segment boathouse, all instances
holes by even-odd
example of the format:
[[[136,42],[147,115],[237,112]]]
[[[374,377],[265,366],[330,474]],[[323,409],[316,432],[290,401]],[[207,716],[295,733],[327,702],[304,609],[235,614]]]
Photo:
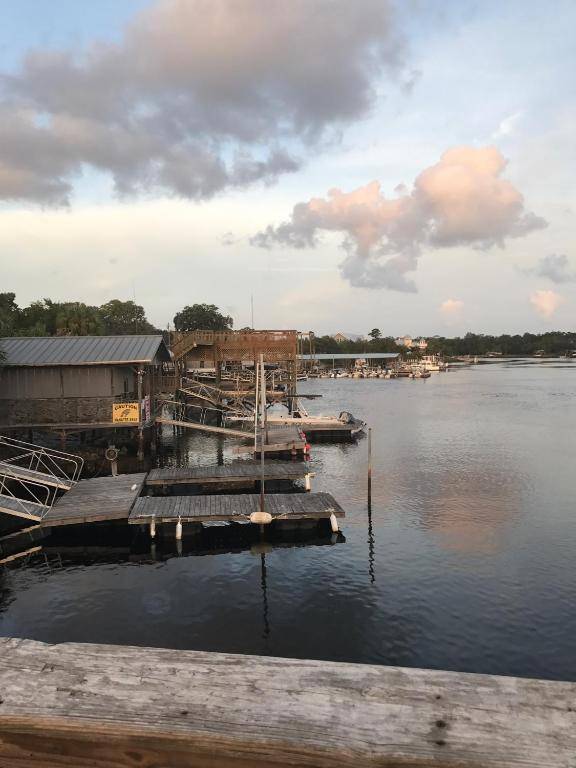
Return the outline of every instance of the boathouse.
[[[160,334],[134,336],[0,337],[0,430],[19,428],[50,428],[64,431],[141,425],[150,418],[150,411],[165,367],[172,358]]]

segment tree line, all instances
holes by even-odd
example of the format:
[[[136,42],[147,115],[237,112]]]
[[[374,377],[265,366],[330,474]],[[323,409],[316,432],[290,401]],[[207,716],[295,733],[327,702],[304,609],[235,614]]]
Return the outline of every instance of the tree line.
[[[126,335],[159,333],[163,332],[148,321],[143,307],[133,301],[111,300],[97,307],[80,302],[56,302],[49,299],[42,299],[22,308],[18,306],[14,292],[0,293],[0,336],[111,335]],[[438,353],[445,356],[484,355],[520,356],[538,354],[559,355],[576,350],[576,332],[551,331],[543,334],[492,335],[468,333],[462,337],[428,337],[428,353]],[[405,348],[397,346],[393,337],[383,336],[379,328],[373,328],[365,339],[356,341],[348,340],[339,341],[328,335],[314,337],[313,348],[316,353],[408,352]],[[174,315],[173,322],[176,331],[206,330],[225,330],[233,328],[233,318],[221,312],[216,305],[199,303],[186,306]],[[310,352],[308,343],[304,342],[302,352]],[[411,351],[415,357],[419,352]]]
[[[541,334],[524,333],[515,335],[503,334],[498,336],[492,335],[468,333],[461,337],[426,337],[429,346],[423,353],[397,346],[393,337],[384,337],[371,331],[367,339],[355,341],[349,340],[337,341],[331,336],[319,336],[314,339],[315,352],[319,354],[377,352],[397,352],[405,354],[408,352],[415,357],[425,354],[440,354],[446,357],[497,355],[508,356],[530,356],[541,354],[553,356],[576,352],[576,332],[551,331]]]
[[[48,299],[32,302],[29,306],[21,308],[16,302],[16,294],[11,292],[0,293],[0,336],[39,336],[130,335],[162,333],[162,331],[149,322],[142,306],[132,301],[111,300],[99,306],[88,305],[81,302],[56,302]],[[223,330],[232,327],[233,321],[231,317],[221,313],[215,305],[203,304],[195,304],[184,308],[174,316],[174,328],[179,331],[200,330]]]

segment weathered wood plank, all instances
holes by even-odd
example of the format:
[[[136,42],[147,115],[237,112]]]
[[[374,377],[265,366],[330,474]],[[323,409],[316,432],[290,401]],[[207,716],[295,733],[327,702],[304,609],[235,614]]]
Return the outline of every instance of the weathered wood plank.
[[[136,500],[128,520],[129,523],[138,524],[154,518],[158,521],[177,521],[179,517],[184,520],[193,518],[200,521],[219,520],[247,517],[259,507],[259,494],[224,494],[222,495],[201,495],[173,497],[141,497]],[[322,493],[268,494],[266,498],[266,509],[275,517],[284,517],[292,519],[305,518],[328,518],[332,512],[338,517],[344,517],[344,511],[330,494]]]
[[[246,461],[220,466],[178,468],[162,469],[154,469],[149,472],[146,479],[146,485],[150,486],[159,485],[184,484],[203,484],[233,482],[245,480],[250,481],[259,480],[261,476],[261,467],[259,463]],[[266,463],[264,470],[265,480],[285,479],[290,480],[301,479],[310,471],[305,462],[281,462]]]
[[[576,751],[576,684],[391,667],[161,649],[72,644],[53,646],[26,640],[0,639],[0,766],[14,768],[126,768],[165,766],[172,768],[269,768],[288,765],[324,768],[375,766],[382,768],[573,768]]]
[[[127,519],[134,503],[141,492],[147,473],[136,473],[116,476],[109,476],[80,481],[58,501],[43,518],[41,524],[48,527],[110,520]]]

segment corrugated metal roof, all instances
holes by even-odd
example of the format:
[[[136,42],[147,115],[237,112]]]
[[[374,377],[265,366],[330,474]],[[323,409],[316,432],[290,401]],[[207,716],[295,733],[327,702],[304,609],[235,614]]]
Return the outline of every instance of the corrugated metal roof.
[[[161,361],[170,361],[170,355],[161,335],[139,335],[137,336],[71,336],[49,337],[22,337],[0,338],[0,348],[5,356],[4,365],[18,366],[83,365],[113,363],[150,363],[157,355]]]
[[[325,353],[313,355],[305,354],[297,356],[300,360],[309,361],[347,360],[358,359],[378,360],[379,359],[397,359],[400,353],[373,353],[355,352],[353,353],[334,353],[336,354]]]

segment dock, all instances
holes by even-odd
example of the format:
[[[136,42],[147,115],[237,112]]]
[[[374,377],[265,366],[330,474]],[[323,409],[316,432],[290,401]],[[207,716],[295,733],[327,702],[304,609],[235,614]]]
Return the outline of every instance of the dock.
[[[264,451],[266,456],[273,457],[297,456],[301,458],[307,453],[307,440],[304,431],[297,426],[293,425],[281,425],[271,424],[265,429],[264,442]],[[254,438],[252,435],[252,444],[247,446],[238,446],[233,449],[234,454],[250,452],[257,456],[261,454],[262,445],[260,428],[258,428],[256,446],[254,446]]]
[[[146,473],[138,473],[115,476],[101,477],[79,481],[76,485],[54,504],[52,508],[42,517],[41,525],[45,527],[54,527],[64,525],[73,525],[103,521],[126,520],[136,500],[142,491],[146,477]]]
[[[168,523],[182,521],[182,523],[198,523],[219,521],[246,522],[250,520],[251,514],[260,510],[260,494],[228,494],[222,495],[184,496],[170,497],[141,497],[136,500],[128,519],[129,524]],[[271,515],[273,520],[320,519],[329,519],[333,514],[336,518],[344,517],[344,511],[331,495],[326,493],[292,494],[268,494],[265,499],[265,510]]]
[[[237,462],[220,466],[195,466],[183,468],[168,468],[151,470],[147,475],[145,483],[147,487],[160,487],[164,489],[178,485],[203,486],[242,486],[253,485],[260,482],[262,477],[262,468],[260,463],[252,461],[235,461]],[[315,474],[305,462],[287,462],[275,461],[264,465],[264,481],[287,481],[291,482],[308,479]]]
[[[261,768],[290,765],[312,768],[355,768],[363,766],[431,768],[570,768],[576,756],[576,683],[361,664],[173,649],[70,643],[54,645],[18,638],[1,638],[0,643],[0,765],[27,768],[61,768],[66,764],[75,768],[153,766],[235,768],[242,766]]]

